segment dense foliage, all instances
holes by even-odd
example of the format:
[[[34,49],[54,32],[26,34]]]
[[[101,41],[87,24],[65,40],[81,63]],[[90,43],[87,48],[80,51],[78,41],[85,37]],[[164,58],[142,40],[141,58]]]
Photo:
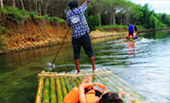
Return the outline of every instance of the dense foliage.
[[[17,8],[15,8],[7,6],[8,7],[2,8],[0,8],[0,14],[3,13],[3,14],[7,14],[8,16],[8,20],[10,21],[19,23],[23,21],[25,18],[30,17],[38,18],[42,18],[46,19],[50,21],[59,21],[64,22],[66,21],[57,17],[51,17],[47,15],[49,14],[43,15],[45,16],[40,16],[38,13],[34,12],[30,12],[26,10],[20,10]]]
[[[91,0],[91,3],[90,3],[86,13],[87,20],[91,29],[93,30],[97,28],[98,26],[109,25],[128,25],[130,21],[134,21],[135,23],[141,27],[149,29],[153,29],[170,27],[170,15],[161,13],[156,13],[152,10],[149,9],[149,5],[147,3],[143,6],[133,3],[128,0]],[[0,6],[3,7],[12,6],[14,7],[12,8],[8,8],[4,9],[6,10],[5,12],[14,14],[16,15],[11,16],[11,20],[16,21],[22,21],[24,17],[31,16],[36,17],[40,17],[40,16],[51,21],[59,20],[60,22],[60,18],[65,19],[66,19],[66,14],[69,9],[68,4],[69,0],[0,0],[3,1],[3,5]],[[14,8],[18,8],[23,10],[21,12],[17,9],[13,9]],[[77,0],[79,3],[83,0]],[[58,17],[59,17],[59,18],[55,18]]]

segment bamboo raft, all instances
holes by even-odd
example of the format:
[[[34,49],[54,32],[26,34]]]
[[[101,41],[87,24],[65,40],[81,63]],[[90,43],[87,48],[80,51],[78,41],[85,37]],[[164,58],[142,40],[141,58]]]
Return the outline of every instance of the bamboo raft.
[[[39,81],[38,88],[35,102],[38,103],[64,103],[63,99],[74,87],[79,85],[81,82],[84,76],[86,76],[90,74],[92,74],[93,78],[93,82],[97,82],[102,83],[106,86],[108,91],[113,91],[118,93],[118,87],[122,89],[126,92],[130,94],[136,101],[144,102],[146,97],[144,94],[139,91],[135,89],[129,84],[121,78],[113,73],[114,72],[109,71],[106,69],[102,69],[102,72],[95,73],[85,72],[87,73],[75,74],[63,74],[55,72],[48,72],[42,71],[39,75],[38,73]],[[131,100],[127,97],[125,96],[121,99],[126,103],[131,103]]]

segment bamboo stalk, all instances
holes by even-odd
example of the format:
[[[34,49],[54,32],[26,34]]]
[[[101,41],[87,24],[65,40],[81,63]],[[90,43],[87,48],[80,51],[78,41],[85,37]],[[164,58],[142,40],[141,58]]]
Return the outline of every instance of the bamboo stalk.
[[[118,92],[118,89],[116,85],[109,79],[107,75],[103,75],[105,76],[98,76],[98,78],[103,79],[105,78],[105,82],[106,86],[110,88],[110,90],[114,92]],[[127,102],[127,101],[123,96],[122,100]],[[117,89],[116,90],[116,88],[117,88]],[[129,100],[129,102],[130,102],[130,101]]]
[[[111,84],[109,85],[113,85],[111,86],[115,88],[111,88],[113,89],[111,90],[118,91],[118,88],[117,88],[119,85],[112,81],[114,81],[114,77],[113,79],[108,73],[107,75],[103,75],[105,76],[105,80],[109,83]],[[109,78],[110,76],[111,78],[112,79]]]
[[[49,103],[50,101],[50,100],[49,96],[50,98],[49,94],[50,96],[49,91],[49,86],[50,88],[49,84],[50,86],[49,82],[49,78],[46,78],[45,83],[44,94],[43,99],[44,97],[43,103]]]
[[[110,71],[107,71],[103,72],[92,73],[80,74],[59,74],[53,73],[51,72],[51,74],[38,74],[39,77],[59,77],[63,76],[72,77],[76,77],[85,76],[97,74],[104,74],[112,72]],[[49,72],[49,73],[50,73],[50,72]]]
[[[61,90],[61,86],[60,81],[58,76],[56,79],[56,84],[57,84],[56,88],[57,92],[57,99],[58,103],[64,103],[63,98],[62,91]]]
[[[72,85],[73,88],[77,86],[78,86],[73,78],[74,77],[70,77],[71,82],[73,86]]]
[[[97,78],[96,75],[93,75],[93,81],[96,80],[97,82],[101,82],[100,79]]]
[[[142,94],[142,97],[138,95],[136,95],[142,98],[144,95],[145,99],[147,96],[139,91],[140,90],[136,90],[136,89],[131,86],[133,85],[131,85],[121,78],[113,73],[111,73],[112,75],[113,76],[119,80],[117,81],[121,81],[121,84],[122,82],[125,86],[126,84],[126,87],[133,88],[133,91],[138,92],[141,96]],[[144,100],[143,98],[142,100]],[[152,101],[154,101],[153,99]]]
[[[115,78],[112,77],[116,75],[114,73],[110,73],[110,74],[107,75],[113,78],[111,79],[114,80],[115,83],[119,85],[118,86],[129,93],[133,96],[138,98],[140,101],[144,101],[141,97],[128,88],[127,89],[126,84],[124,87],[123,83],[122,85],[120,81],[115,79]],[[106,79],[109,81],[110,81],[110,79]],[[118,77],[117,75],[116,79]],[[117,89],[119,88],[117,87],[116,87]],[[120,77],[119,76],[119,78],[120,78]]]
[[[67,94],[66,83],[64,82],[64,78],[61,77],[60,79],[61,81],[63,93],[63,97],[65,97]]]
[[[81,83],[80,79],[81,78],[77,77],[75,79],[77,83],[77,85],[78,87]]]
[[[66,85],[68,89],[68,93],[69,92],[72,90],[72,86],[67,76],[65,79],[65,81],[67,85]]]
[[[55,82],[55,79],[53,78],[51,78],[51,103],[56,103],[57,102],[56,97]]]
[[[123,84],[120,83],[120,86],[123,88],[124,87],[124,90],[126,90],[130,94],[133,96],[139,99],[140,101],[144,101],[144,99],[140,96],[139,95],[133,92],[133,90],[134,88],[129,89],[128,87],[126,87],[126,85],[124,86]],[[112,74],[113,76],[114,74]],[[119,78],[120,78],[120,77]],[[120,80],[120,79],[119,79]]]
[[[44,78],[42,77],[40,77],[39,81],[38,88],[36,96],[36,99],[35,103],[41,103],[42,99],[43,91],[44,82]],[[44,74],[45,72],[46,71],[42,71],[41,74]]]

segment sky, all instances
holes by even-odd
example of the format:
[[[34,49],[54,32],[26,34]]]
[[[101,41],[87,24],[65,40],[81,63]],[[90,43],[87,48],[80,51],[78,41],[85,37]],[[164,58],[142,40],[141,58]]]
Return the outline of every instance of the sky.
[[[133,3],[139,4],[143,6],[144,4],[148,3],[149,5],[150,10],[153,10],[157,13],[163,13],[170,14],[170,0],[128,0],[133,2],[135,2]]]

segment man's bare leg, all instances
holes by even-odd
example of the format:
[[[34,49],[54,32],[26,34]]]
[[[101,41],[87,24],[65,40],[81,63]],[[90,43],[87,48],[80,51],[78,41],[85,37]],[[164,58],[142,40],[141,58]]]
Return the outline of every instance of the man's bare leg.
[[[93,55],[91,58],[90,56],[90,60],[92,65],[93,71],[96,71],[95,63],[95,59]]]
[[[75,63],[77,69],[77,73],[80,73],[80,70],[79,59],[77,59],[76,58]]]

